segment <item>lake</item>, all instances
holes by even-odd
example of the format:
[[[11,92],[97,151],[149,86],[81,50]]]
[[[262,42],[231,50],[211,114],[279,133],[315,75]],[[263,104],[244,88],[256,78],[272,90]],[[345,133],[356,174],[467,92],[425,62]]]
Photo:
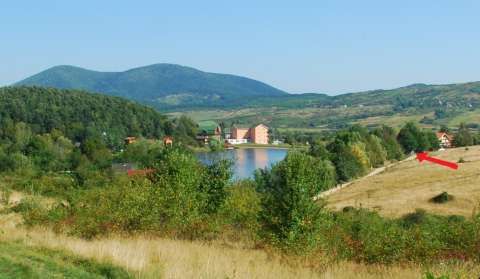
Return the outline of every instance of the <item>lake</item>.
[[[271,165],[284,159],[288,151],[287,149],[263,148],[243,148],[241,149],[228,150],[217,152],[207,152],[197,153],[197,156],[202,163],[209,164],[215,160],[224,159],[228,159],[233,161],[234,165],[233,164],[234,179],[253,178],[254,172],[255,170],[260,168],[271,167]]]

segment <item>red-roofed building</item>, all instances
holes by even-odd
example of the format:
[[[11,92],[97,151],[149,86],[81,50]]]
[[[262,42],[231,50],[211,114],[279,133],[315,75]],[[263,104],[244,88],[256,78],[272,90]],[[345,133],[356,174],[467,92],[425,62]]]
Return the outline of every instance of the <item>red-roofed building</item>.
[[[438,140],[441,148],[449,148],[453,146],[453,136],[447,133],[443,132],[437,132],[436,135]]]
[[[135,176],[145,176],[149,174],[154,172],[154,170],[152,169],[146,169],[136,170],[132,169],[127,171],[127,175],[130,177]]]
[[[173,138],[169,136],[165,136],[163,139],[163,142],[165,146],[169,145],[172,146],[173,144]]]

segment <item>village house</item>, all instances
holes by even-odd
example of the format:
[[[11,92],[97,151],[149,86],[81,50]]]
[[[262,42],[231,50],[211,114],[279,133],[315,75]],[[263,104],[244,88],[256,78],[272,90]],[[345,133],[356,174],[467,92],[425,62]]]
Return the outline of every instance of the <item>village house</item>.
[[[228,143],[233,144],[251,143],[258,144],[269,144],[269,137],[268,130],[269,130],[267,126],[263,124],[259,124],[252,127],[246,128],[248,127],[243,127],[233,126],[231,130],[231,138],[226,140]]]
[[[135,138],[137,137],[126,137],[124,140],[126,145],[130,144],[135,143],[137,139]]]
[[[441,148],[448,148],[453,147],[453,136],[445,132],[437,132],[436,135],[439,142]]]
[[[196,138],[201,142],[205,144],[209,143],[210,139],[214,139],[220,141],[222,130],[221,128],[216,122],[212,121],[203,121],[198,123],[199,125],[199,132]]]
[[[173,144],[173,138],[170,136],[166,136],[163,138],[163,142],[164,146],[172,146]]]

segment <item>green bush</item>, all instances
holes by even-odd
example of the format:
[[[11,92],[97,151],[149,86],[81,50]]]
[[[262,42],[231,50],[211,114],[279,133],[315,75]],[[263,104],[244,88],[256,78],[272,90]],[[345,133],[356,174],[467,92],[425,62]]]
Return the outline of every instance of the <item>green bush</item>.
[[[271,171],[264,170],[256,174],[257,187],[262,197],[262,209],[260,216],[262,223],[261,236],[273,244],[293,252],[302,253],[313,250],[317,245],[319,235],[322,225],[322,208],[313,199],[318,193],[335,185],[335,171],[330,162],[317,159],[299,152],[290,152],[284,160],[272,167]]]
[[[427,263],[442,260],[468,260],[479,261],[478,246],[480,242],[480,215],[470,220],[456,216],[438,216],[429,214],[422,210],[418,210],[399,219],[389,219],[381,217],[377,213],[362,209],[353,209],[346,212],[334,213],[326,224],[328,224],[321,238],[322,247],[328,254],[332,254],[341,259],[354,260],[369,263],[378,263],[387,264],[397,262],[406,262]]]
[[[40,199],[37,197],[27,197],[29,198],[24,198],[17,204],[10,208],[12,211],[21,214],[24,220],[25,225],[29,226],[40,225],[48,224],[47,211],[44,207],[41,206]]]
[[[145,177],[129,178],[124,175],[110,181],[103,187],[87,187],[81,190],[69,191],[67,198],[69,206],[57,206],[49,210],[45,221],[55,225],[57,229],[62,229],[65,222],[70,224],[72,233],[87,238],[92,238],[98,235],[114,232],[152,232],[157,234],[188,238],[209,237],[217,232],[219,223],[217,213],[223,206],[227,197],[226,189],[230,184],[231,171],[229,163],[222,161],[207,167],[201,164],[193,154],[174,148],[169,148],[163,150],[155,164],[154,172]]]
[[[430,199],[430,201],[434,203],[438,203],[440,204],[445,203],[454,199],[454,197],[446,192],[442,192],[441,194],[437,195]]]
[[[255,189],[255,185],[253,181],[245,180],[237,183],[227,189],[227,197],[223,205],[220,210],[220,215],[226,224],[233,226],[236,229],[241,231],[244,230],[253,234],[257,232],[259,228],[259,222],[258,217],[261,209],[260,196]]]

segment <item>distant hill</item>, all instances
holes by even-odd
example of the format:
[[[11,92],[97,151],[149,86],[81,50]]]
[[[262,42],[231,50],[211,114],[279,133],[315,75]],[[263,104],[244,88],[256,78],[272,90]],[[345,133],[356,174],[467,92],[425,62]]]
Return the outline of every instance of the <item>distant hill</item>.
[[[264,123],[273,127],[284,128],[290,130],[308,130],[313,131],[336,130],[356,123],[372,127],[376,127],[383,124],[399,127],[407,121],[420,122],[424,127],[433,128],[445,125],[455,127],[461,122],[465,122],[473,128],[480,128],[480,81],[460,84],[436,85],[417,84],[390,90],[376,90],[332,96],[321,94],[291,94],[274,97],[252,99],[243,105],[232,108],[226,108],[221,111],[217,109],[204,110],[199,112],[192,108],[187,114],[196,120],[212,120],[223,121],[227,123],[239,123],[243,124]]]
[[[120,72],[99,72],[72,66],[57,66],[46,70],[19,82],[14,85],[31,85],[69,89],[79,89],[127,98],[133,100],[152,105],[158,108],[208,107],[216,107],[241,105],[252,98],[274,97],[287,95],[287,93],[261,82],[251,79],[234,75],[209,73],[192,68],[171,64],[155,64]]]
[[[35,85],[62,88],[78,88],[100,93],[128,98],[170,113],[187,112],[196,120],[214,120],[250,124],[262,122],[277,127],[298,129],[303,128],[320,130],[341,128],[353,123],[358,123],[374,127],[384,123],[397,126],[407,121],[417,121],[429,127],[444,125],[456,125],[460,122],[478,123],[480,110],[480,82],[439,85],[417,84],[389,90],[376,90],[332,96],[312,93],[300,94],[289,94],[259,81],[237,76],[203,72],[192,68],[169,64],[156,64],[121,72],[98,72],[71,66],[57,66],[19,82],[15,85]]]

